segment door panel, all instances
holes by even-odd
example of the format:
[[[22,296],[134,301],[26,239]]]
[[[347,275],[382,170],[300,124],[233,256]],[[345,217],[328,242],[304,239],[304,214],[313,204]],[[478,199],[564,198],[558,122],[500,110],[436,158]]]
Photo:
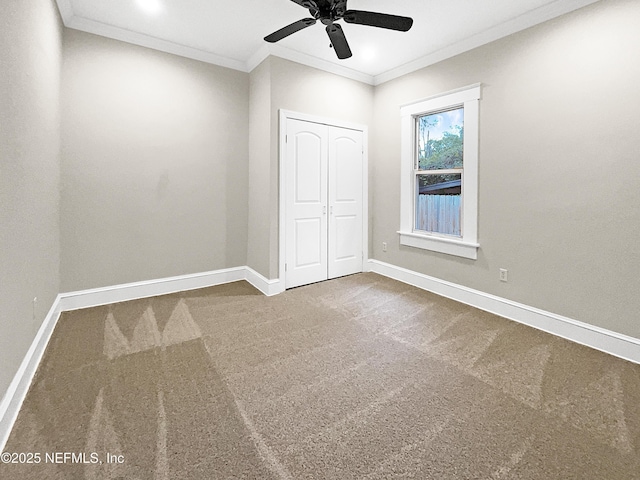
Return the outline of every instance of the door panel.
[[[323,260],[321,253],[321,239],[323,230],[320,218],[301,218],[295,219],[295,238],[294,242],[296,254],[294,268],[304,268],[314,266],[321,265]]]
[[[295,181],[295,201],[297,205],[306,203],[315,204],[321,203],[323,199],[323,190],[327,187],[321,183],[323,179],[322,170],[326,165],[322,158],[323,152],[322,143],[325,139],[311,132],[299,131],[293,136],[295,152],[294,159]]]
[[[286,128],[285,191],[285,289],[363,271],[363,252],[363,133],[359,131],[291,119],[287,119]]]
[[[286,186],[286,212],[285,217],[286,227],[286,289],[327,279],[327,188],[327,127],[323,125],[287,119]]]
[[[363,271],[363,237],[362,233],[363,223],[363,132],[335,127],[329,127],[329,177],[328,190],[330,210],[329,214],[328,227],[330,234],[328,257],[328,279]]]
[[[361,182],[362,171],[361,168],[361,150],[362,146],[354,139],[346,137],[335,138],[334,149],[334,157],[331,164],[332,170],[331,181],[333,182],[335,194],[333,201],[338,202],[357,202],[360,198],[362,193]],[[334,135],[338,132],[333,131]],[[339,132],[344,135],[345,132]]]
[[[360,224],[356,215],[345,215],[341,216],[334,216],[334,226],[332,240],[335,245],[335,261],[342,261],[356,259],[361,257],[360,253],[361,249],[354,251],[352,238],[357,237]]]

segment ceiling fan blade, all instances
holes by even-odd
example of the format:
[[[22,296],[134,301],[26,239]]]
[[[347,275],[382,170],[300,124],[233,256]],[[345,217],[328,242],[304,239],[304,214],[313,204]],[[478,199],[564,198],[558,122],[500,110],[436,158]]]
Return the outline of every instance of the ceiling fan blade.
[[[309,9],[312,8],[317,10],[318,8],[316,2],[313,0],[290,0],[293,1],[293,2],[302,6]]]
[[[306,18],[286,26],[279,30],[265,37],[264,36],[264,40],[271,43],[274,43],[296,32],[315,24],[316,20],[312,18]]]
[[[340,25],[336,24],[331,24],[326,27],[327,33],[331,41],[331,43],[339,59],[345,59],[351,57],[352,53],[349,46],[343,31]]]
[[[345,22],[371,26],[395,30],[402,31],[407,31],[413,26],[413,19],[409,17],[405,17],[373,12],[354,10],[349,10],[345,12],[343,19]]]

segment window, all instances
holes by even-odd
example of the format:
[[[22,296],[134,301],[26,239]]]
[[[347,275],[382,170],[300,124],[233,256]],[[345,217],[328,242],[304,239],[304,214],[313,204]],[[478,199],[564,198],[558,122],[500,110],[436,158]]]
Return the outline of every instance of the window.
[[[478,121],[480,88],[478,84],[401,107],[402,125],[401,228],[399,232],[401,244],[473,259],[477,259],[477,227]]]
[[[450,110],[425,114],[415,117],[416,141],[417,148],[415,170],[415,215],[414,230],[453,236],[461,238],[461,202],[463,165],[464,107],[455,107]]]

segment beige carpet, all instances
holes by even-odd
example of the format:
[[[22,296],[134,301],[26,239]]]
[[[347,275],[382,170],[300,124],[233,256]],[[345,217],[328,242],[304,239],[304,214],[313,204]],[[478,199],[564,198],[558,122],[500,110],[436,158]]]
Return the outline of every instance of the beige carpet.
[[[433,479],[640,479],[640,366],[635,365],[374,274],[361,274],[296,289],[268,299],[244,282],[184,293],[66,313],[61,317],[10,438],[5,451],[40,453],[41,464],[0,466],[1,479]]]

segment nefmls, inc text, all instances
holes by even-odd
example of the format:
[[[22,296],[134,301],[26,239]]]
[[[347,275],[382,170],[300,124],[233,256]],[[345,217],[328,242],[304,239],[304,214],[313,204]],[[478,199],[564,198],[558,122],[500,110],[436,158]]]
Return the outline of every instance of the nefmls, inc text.
[[[121,464],[125,462],[124,455],[118,454],[107,453],[101,456],[96,452],[27,452],[17,453],[1,452],[0,457],[1,463],[8,464],[38,464],[42,463],[55,464],[101,464],[105,463],[110,464],[116,463]]]

